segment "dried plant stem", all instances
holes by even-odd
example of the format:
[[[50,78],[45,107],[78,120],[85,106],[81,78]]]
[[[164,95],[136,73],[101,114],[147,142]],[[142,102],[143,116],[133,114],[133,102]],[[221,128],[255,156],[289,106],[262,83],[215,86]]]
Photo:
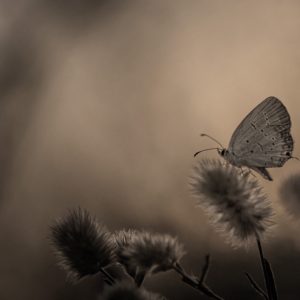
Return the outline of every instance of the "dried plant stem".
[[[202,293],[211,298],[218,300],[224,300],[223,298],[219,296],[210,289],[204,282],[209,268],[209,256],[206,256],[206,262],[203,268],[202,273],[200,277],[200,279],[194,276],[189,275],[178,262],[173,267],[174,270],[182,276],[182,281],[194,288],[201,291]]]
[[[247,277],[251,285],[258,294],[262,296],[265,300],[268,300],[268,297],[264,290],[262,289],[249,273],[245,272],[245,274]]]
[[[140,287],[141,287],[142,283],[143,284],[145,276],[146,275],[145,272],[138,272],[135,277],[134,279],[136,283],[137,286]]]
[[[112,285],[116,283],[115,279],[103,268],[100,268],[100,272],[104,275],[105,281],[108,283],[106,284]]]
[[[257,234],[256,239],[260,257],[260,259],[264,275],[265,283],[267,289],[268,299],[271,300],[277,300],[278,298],[275,284],[271,268],[268,262],[265,258],[264,255],[263,250],[259,236]]]
[[[266,258],[264,258],[265,265],[269,280],[270,288],[270,290],[272,294],[272,299],[278,300],[276,299],[278,299],[276,286],[272,269],[270,264]]]
[[[210,262],[210,255],[206,255],[205,258],[205,263],[202,269],[200,280],[201,283],[204,283],[206,279],[208,273]]]

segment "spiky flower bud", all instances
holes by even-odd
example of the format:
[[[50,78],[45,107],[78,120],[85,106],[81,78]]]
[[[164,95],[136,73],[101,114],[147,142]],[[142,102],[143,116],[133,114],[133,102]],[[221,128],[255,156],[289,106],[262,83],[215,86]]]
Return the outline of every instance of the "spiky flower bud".
[[[51,240],[59,260],[59,263],[67,272],[69,279],[76,280],[88,275],[94,274],[100,271],[100,269],[114,262],[115,260],[115,245],[110,233],[103,227],[99,225],[95,219],[85,210],[79,208],[69,212],[65,217],[57,221],[51,228]]]
[[[129,300],[127,299],[134,300],[165,300],[167,299],[162,296],[157,294],[151,293],[142,288],[139,288],[135,285],[127,283],[119,283],[112,286],[108,286],[104,291],[103,295],[101,296],[101,300]]]
[[[295,174],[289,176],[289,177],[284,180],[279,189],[279,193],[281,202],[286,210],[291,216],[295,218],[299,218],[300,214],[300,173]]]
[[[147,273],[149,274],[172,269],[175,263],[180,261],[180,260],[184,254],[183,246],[177,241],[177,239],[167,234],[152,233],[145,231],[127,231],[123,230],[116,233],[115,236],[117,247],[116,253],[117,253],[118,260],[132,277],[136,276],[137,272]]]
[[[252,238],[261,237],[269,228],[272,223],[271,220],[273,213],[270,203],[259,185],[257,180],[251,177],[249,173],[244,174],[237,168],[228,164],[224,165],[218,160],[203,160],[195,167],[195,171],[193,176],[191,185],[193,194],[197,197],[199,205],[205,210],[213,224],[226,236],[228,241],[235,247],[246,245]]]

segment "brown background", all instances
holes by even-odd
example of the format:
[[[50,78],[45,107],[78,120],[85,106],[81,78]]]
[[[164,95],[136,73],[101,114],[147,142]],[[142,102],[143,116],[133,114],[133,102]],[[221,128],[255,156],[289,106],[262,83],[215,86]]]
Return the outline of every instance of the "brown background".
[[[205,254],[209,252],[214,258],[208,282],[227,299],[259,299],[248,285],[243,272],[249,271],[262,281],[255,248],[234,250],[214,231],[200,209],[195,209],[195,200],[190,195],[188,183],[195,160],[192,153],[202,148],[214,146],[211,141],[198,137],[201,132],[209,133],[227,145],[233,131],[244,116],[265,97],[273,95],[281,99],[288,108],[293,122],[292,133],[296,142],[294,155],[299,156],[298,144],[300,129],[299,113],[300,103],[300,1],[223,1],[219,0],[159,1],[107,0],[69,1],[65,0],[13,1],[3,0],[0,4],[0,241],[1,248],[0,265],[0,300],[30,299],[59,300],[94,299],[95,279],[88,279],[75,286],[65,282],[65,273],[58,268],[48,240],[49,226],[68,209],[80,206],[87,209],[112,230],[124,228],[144,228],[176,235],[185,244],[188,254],[183,261],[188,270],[199,272]],[[290,160],[282,169],[270,170],[275,180],[270,183],[259,178],[273,202],[277,213],[277,226],[264,245],[275,272],[281,299],[299,299],[300,259],[299,222],[291,222],[278,203],[277,191],[281,181],[290,174],[300,169],[299,162]],[[167,273],[148,279],[145,284],[147,288],[162,293],[170,299],[206,299],[181,283],[176,275]],[[204,156],[217,157],[216,152]]]

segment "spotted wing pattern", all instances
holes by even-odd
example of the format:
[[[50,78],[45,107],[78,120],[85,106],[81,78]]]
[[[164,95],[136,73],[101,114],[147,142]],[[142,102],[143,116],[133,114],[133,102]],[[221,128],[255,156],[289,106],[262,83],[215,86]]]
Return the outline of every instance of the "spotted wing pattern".
[[[291,122],[289,114],[287,110],[280,100],[274,97],[268,97],[257,106],[247,115],[234,132],[231,138],[229,145],[228,150],[234,160],[245,166],[252,167],[262,167],[266,168],[277,167],[281,167],[287,160],[291,158],[293,149],[293,140],[291,134],[290,134]]]

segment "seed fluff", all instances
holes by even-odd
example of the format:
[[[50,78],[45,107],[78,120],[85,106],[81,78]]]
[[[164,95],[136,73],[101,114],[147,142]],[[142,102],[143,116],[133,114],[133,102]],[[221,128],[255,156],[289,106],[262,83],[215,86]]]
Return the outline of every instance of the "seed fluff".
[[[238,168],[228,164],[224,165],[218,160],[210,160],[206,159],[201,161],[194,169],[191,185],[193,195],[197,198],[199,206],[201,206],[207,214],[211,222],[216,226],[217,230],[221,232],[234,247],[247,246],[252,238],[262,237],[272,224],[273,211],[269,201],[259,185],[257,180],[248,173],[242,174]]]
[[[184,254],[183,246],[176,240],[178,239],[166,234],[152,233],[145,231],[130,231],[122,230],[115,233],[115,237],[117,246],[116,254],[117,253],[118,260],[125,268],[128,273],[129,274],[134,277],[138,272],[147,273],[149,274],[172,269],[175,263],[179,262]]]
[[[115,253],[114,255],[115,245],[110,234],[104,227],[100,226],[94,218],[85,210],[79,209],[72,210],[64,217],[56,222],[51,228],[51,239],[60,264],[66,271],[69,279],[73,281],[77,280],[85,276],[94,274],[100,271],[100,269],[109,265],[115,261]]]

